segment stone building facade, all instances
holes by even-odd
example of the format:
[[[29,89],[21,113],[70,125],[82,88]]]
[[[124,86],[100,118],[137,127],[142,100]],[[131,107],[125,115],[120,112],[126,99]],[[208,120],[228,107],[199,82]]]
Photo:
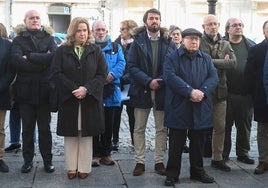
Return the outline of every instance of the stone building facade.
[[[9,31],[15,26],[23,21],[25,10],[32,9],[36,9],[40,11],[43,24],[48,24],[52,26],[56,32],[65,32],[71,19],[77,16],[87,17],[91,24],[98,19],[102,19],[108,24],[110,32],[113,38],[117,37],[119,34],[119,24],[121,20],[128,19],[136,20],[139,25],[143,25],[142,20],[142,16],[146,10],[153,7],[159,9],[162,14],[162,26],[170,27],[168,25],[175,24],[179,26],[183,29],[187,27],[194,27],[202,31],[202,24],[203,18],[208,12],[208,4],[207,0],[64,0],[60,1],[54,0],[0,0],[0,21],[6,25]],[[265,20],[268,19],[268,0],[217,0],[216,7],[216,14],[219,18],[221,25],[221,33],[224,34],[224,27],[226,20],[230,17],[240,17],[245,24],[245,34],[256,40],[263,38],[262,29],[262,25]]]

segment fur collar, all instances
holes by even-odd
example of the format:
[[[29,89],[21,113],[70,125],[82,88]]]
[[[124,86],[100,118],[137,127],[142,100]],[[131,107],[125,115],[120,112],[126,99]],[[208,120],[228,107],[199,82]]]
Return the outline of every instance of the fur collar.
[[[21,36],[22,34],[23,33],[27,31],[25,24],[19,24],[14,28],[14,32],[17,36]],[[54,29],[53,31],[52,27],[48,26],[44,25],[46,26],[42,26],[42,30],[44,31],[51,36],[52,36],[53,32],[54,34]]]
[[[165,39],[169,39],[169,30],[167,28],[163,27],[160,28],[160,33],[161,37],[163,37]],[[144,26],[136,28],[133,32],[133,36],[135,37],[142,32],[146,31],[146,28]]]

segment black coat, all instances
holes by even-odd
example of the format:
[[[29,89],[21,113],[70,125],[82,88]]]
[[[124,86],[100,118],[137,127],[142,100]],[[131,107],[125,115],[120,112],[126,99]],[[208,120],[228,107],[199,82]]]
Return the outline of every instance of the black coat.
[[[12,43],[11,54],[11,58],[12,64],[17,71],[17,75],[16,80],[14,86],[14,96],[15,101],[19,103],[36,104],[40,104],[49,103],[50,90],[49,83],[49,71],[53,56],[56,50],[57,46],[51,33],[44,29],[34,33],[24,29],[23,28],[17,37],[15,37]]]
[[[81,128],[82,136],[93,136],[98,135],[104,132],[104,118],[103,95],[102,96],[104,83],[107,75],[107,64],[100,48],[94,44],[90,44],[85,46],[83,54],[80,61],[74,51],[74,47],[62,45],[57,50],[51,67],[52,79],[57,89],[59,100],[58,107],[58,111],[57,134],[61,136],[78,136],[78,117],[79,101],[81,105],[81,121],[82,123]],[[80,100],[73,96],[72,91],[79,88],[79,86],[83,86],[87,88],[88,93],[84,99]]]
[[[10,103],[9,86],[12,81],[14,76],[13,75],[12,73],[8,71],[8,67],[11,43],[7,40],[1,37],[0,38],[0,109],[2,110],[6,110],[10,109]]]
[[[246,77],[248,84],[249,82],[249,86],[254,103],[254,120],[258,122],[267,123],[268,123],[268,105],[266,102],[266,96],[263,81],[263,70],[267,49],[268,51],[268,41],[267,39],[249,49],[247,61],[245,69],[245,79]]]

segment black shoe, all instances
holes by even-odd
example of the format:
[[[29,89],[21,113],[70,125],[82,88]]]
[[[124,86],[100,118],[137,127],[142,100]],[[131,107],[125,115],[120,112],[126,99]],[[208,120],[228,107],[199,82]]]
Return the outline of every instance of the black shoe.
[[[28,162],[24,163],[24,164],[21,169],[21,172],[24,173],[29,173],[31,170],[33,166],[33,162]]]
[[[255,163],[254,159],[252,159],[247,156],[238,156],[237,159],[239,161],[246,164],[254,164]]]
[[[204,175],[196,176],[190,176],[190,179],[199,181],[203,183],[213,183],[214,182],[214,178],[207,175],[208,174],[202,174]]]
[[[218,169],[226,172],[230,172],[231,170],[231,168],[230,167],[226,165],[225,161],[223,160],[218,161],[212,160],[211,162],[211,166]]]
[[[8,167],[3,160],[0,160],[0,171],[3,172],[9,172],[9,168]]]
[[[55,170],[54,166],[50,163],[44,165],[44,170],[48,173],[53,173]]]
[[[174,184],[178,182],[178,177],[174,178],[176,177],[171,177],[167,176],[165,181],[164,184],[166,186],[174,186]]]
[[[5,148],[5,152],[12,152],[13,150],[17,150],[21,148],[21,144],[17,143],[18,144],[10,144],[9,147]]]

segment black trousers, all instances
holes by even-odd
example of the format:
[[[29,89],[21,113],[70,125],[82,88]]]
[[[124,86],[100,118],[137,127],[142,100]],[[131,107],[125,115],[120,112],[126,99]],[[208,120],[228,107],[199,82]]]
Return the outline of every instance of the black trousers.
[[[204,171],[203,165],[202,150],[204,142],[204,131],[202,130],[189,130],[185,129],[185,130],[174,129],[170,128],[169,131],[169,144],[168,159],[166,171],[168,177],[177,177],[180,175],[181,167],[181,159],[184,146],[188,133],[189,143],[189,149],[190,169],[190,175],[193,176],[199,176],[205,174],[205,169]]]
[[[123,107],[123,105],[119,106],[121,107],[117,107],[115,108],[114,119],[114,123],[112,137],[112,141],[114,142],[118,142],[119,140],[119,135],[121,120],[121,115]]]
[[[119,135],[121,119],[121,115],[123,107],[123,104],[121,107],[117,107],[115,111],[114,121],[113,132],[113,139],[112,137],[113,142],[118,142],[119,140]],[[128,115],[129,130],[130,132],[132,144],[134,143],[133,140],[133,136],[135,120],[134,115],[134,107],[126,105],[126,111]]]
[[[48,104],[36,104],[36,105],[20,103],[19,106],[20,113],[22,121],[22,137],[23,149],[22,147],[24,161],[26,162],[30,162],[33,160],[34,154],[34,134],[36,125],[37,123],[38,131],[38,139],[40,152],[42,156],[44,164],[51,163],[52,159],[52,137],[50,129],[51,114],[50,113],[50,105]]]
[[[93,157],[99,157],[110,156],[111,154],[111,140],[113,131],[114,119],[114,115],[117,107],[104,107],[105,119],[105,132],[102,134],[98,136],[94,136],[93,139]]]

